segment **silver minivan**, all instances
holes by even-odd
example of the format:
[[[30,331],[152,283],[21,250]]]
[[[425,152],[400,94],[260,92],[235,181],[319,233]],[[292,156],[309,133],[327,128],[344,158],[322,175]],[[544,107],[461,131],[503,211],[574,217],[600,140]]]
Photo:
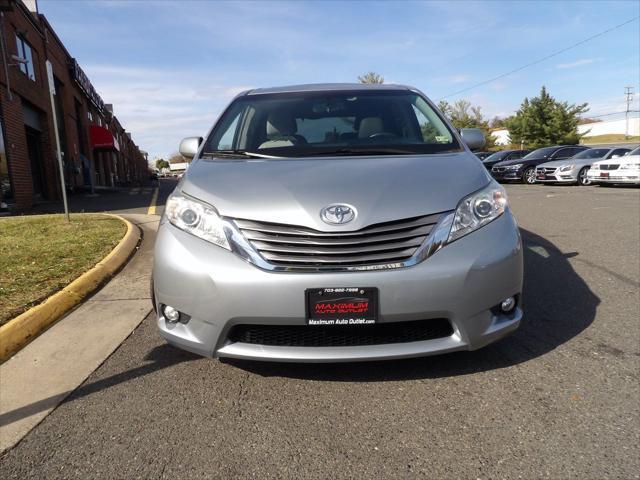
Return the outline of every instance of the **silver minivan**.
[[[167,202],[156,240],[152,289],[160,333],[171,344],[201,355],[275,361],[326,362],[403,358],[480,348],[514,331],[520,323],[523,262],[521,239],[503,187],[494,181],[471,150],[485,145],[481,131],[471,129],[455,130],[429,100],[415,88],[393,85],[325,84],[250,90],[237,96],[224,111],[207,136],[183,139],[179,152],[193,161]]]

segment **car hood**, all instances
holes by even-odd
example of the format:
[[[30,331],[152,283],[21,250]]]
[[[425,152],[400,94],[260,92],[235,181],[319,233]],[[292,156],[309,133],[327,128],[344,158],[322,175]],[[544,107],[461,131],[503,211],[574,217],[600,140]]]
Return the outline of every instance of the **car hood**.
[[[520,159],[508,160],[499,162],[493,165],[496,166],[506,166],[520,164],[526,164],[529,162],[539,162],[543,160],[542,158],[529,158],[525,160],[526,159],[522,158]]]
[[[544,163],[539,165],[539,167],[550,167],[557,168],[566,165],[571,165],[571,164],[579,166],[590,165],[594,163],[600,159],[577,159],[567,158],[569,159],[557,160],[553,161]]]
[[[279,159],[211,159],[199,159],[191,164],[181,183],[181,188],[184,193],[213,205],[221,216],[304,226],[325,231],[356,230],[372,224],[453,210],[463,197],[487,185],[491,180],[483,165],[468,152],[433,155],[420,155]],[[356,218],[347,225],[332,226],[324,223],[320,217],[321,209],[333,203],[342,203],[354,206],[358,213]]]
[[[614,158],[604,160],[600,160],[596,162],[593,162],[593,164],[599,164],[597,165],[606,164],[616,164],[620,165],[625,164],[635,164],[640,163],[640,155],[634,155],[632,156],[625,156]]]

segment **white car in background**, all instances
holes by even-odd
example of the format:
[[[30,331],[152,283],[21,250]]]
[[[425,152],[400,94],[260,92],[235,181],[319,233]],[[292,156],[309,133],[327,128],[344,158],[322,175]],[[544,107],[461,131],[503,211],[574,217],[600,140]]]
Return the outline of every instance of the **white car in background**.
[[[592,148],[580,152],[570,158],[543,163],[536,168],[536,183],[562,183],[584,185],[588,185],[591,183],[587,175],[590,168],[593,163],[601,160],[606,160],[621,157],[630,152],[629,148],[610,148]]]
[[[594,184],[629,184],[640,185],[640,145],[626,155],[618,158],[598,161],[593,164],[588,172],[588,179]]]

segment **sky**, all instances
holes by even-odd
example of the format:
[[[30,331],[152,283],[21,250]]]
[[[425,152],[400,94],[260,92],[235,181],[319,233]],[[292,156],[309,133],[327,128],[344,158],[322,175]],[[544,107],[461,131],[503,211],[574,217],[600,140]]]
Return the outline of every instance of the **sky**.
[[[172,155],[182,137],[205,135],[229,101],[238,93],[251,88],[319,82],[356,82],[358,76],[371,70],[383,75],[385,82],[416,86],[434,101],[466,99],[481,107],[486,118],[514,114],[525,97],[537,96],[543,84],[559,100],[590,105],[589,117],[625,111],[624,86],[634,86],[633,110],[640,110],[640,1],[534,1],[436,2],[298,1],[270,2],[179,1],[39,0],[39,7],[71,53],[76,58],[105,102],[114,104],[114,112],[139,147],[155,158]],[[487,82],[633,19],[629,23],[529,67]]]

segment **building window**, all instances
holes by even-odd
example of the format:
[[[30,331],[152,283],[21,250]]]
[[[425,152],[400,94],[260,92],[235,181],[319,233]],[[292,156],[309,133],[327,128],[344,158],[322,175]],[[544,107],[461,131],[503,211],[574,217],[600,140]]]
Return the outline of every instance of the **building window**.
[[[92,111],[87,111],[87,116],[89,121],[92,122],[93,122],[93,116],[91,112]]]
[[[32,52],[30,45],[21,37],[18,35],[16,35],[16,39],[18,55],[25,63],[20,62],[19,65],[20,70],[27,76],[30,80],[35,81],[35,73]]]

